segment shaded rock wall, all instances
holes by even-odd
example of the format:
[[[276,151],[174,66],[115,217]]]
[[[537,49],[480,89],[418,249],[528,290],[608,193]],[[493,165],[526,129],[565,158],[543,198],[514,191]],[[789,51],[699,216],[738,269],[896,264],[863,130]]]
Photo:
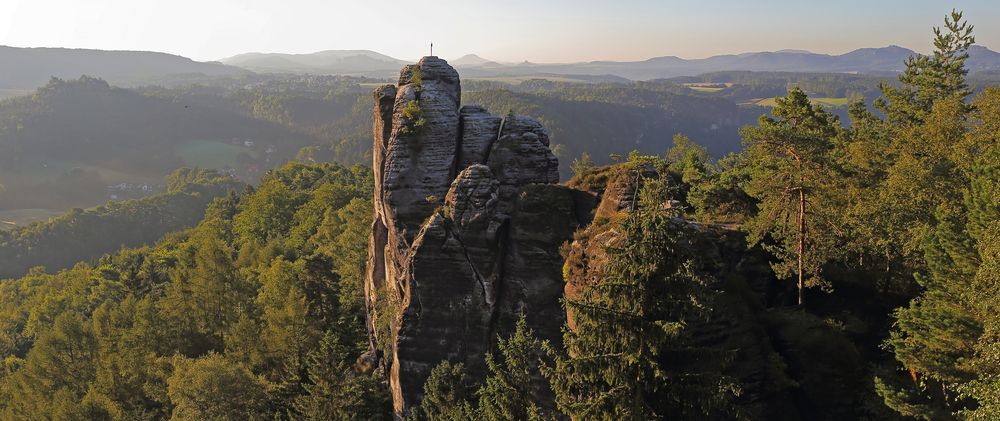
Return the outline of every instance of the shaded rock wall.
[[[386,369],[397,415],[403,415],[421,399],[423,385],[432,368],[443,360],[464,363],[472,379],[482,379],[485,369],[484,356],[500,335],[508,335],[520,314],[525,314],[531,327],[542,337],[558,341],[565,316],[559,303],[563,288],[559,247],[570,238],[589,209],[581,210],[572,190],[558,185],[558,161],[550,150],[548,134],[539,122],[523,116],[494,117],[481,107],[460,106],[461,89],[457,71],[437,57],[424,57],[415,65],[403,67],[397,86],[386,85],[374,90],[373,134],[373,168],[375,175],[374,214],[365,287],[369,334],[374,356]]]

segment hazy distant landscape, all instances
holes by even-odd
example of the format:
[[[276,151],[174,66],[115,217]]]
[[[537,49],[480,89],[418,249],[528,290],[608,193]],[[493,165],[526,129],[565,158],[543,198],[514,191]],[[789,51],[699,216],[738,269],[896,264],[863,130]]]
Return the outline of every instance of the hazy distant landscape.
[[[90,207],[105,201],[145,196],[162,190],[163,177],[174,168],[185,165],[225,170],[249,183],[269,169],[298,156],[347,163],[370,162],[369,90],[393,78],[405,61],[367,50],[334,50],[308,54],[248,53],[208,63],[155,52],[0,47],[0,59],[12,64],[0,77],[0,93],[10,99],[0,104],[0,150],[6,151],[0,175],[7,189],[0,193],[0,210],[10,213],[4,229],[74,207]],[[895,46],[857,50],[837,57],[794,50],[721,56],[695,60],[664,57],[638,62],[597,62],[562,64],[500,63],[470,54],[452,61],[465,81],[463,91],[468,100],[499,113],[513,111],[536,116],[549,127],[566,176],[570,161],[587,152],[597,163],[607,163],[611,153],[623,154],[633,149],[655,154],[668,148],[673,134],[687,133],[717,157],[741,149],[736,129],[752,122],[792,86],[801,86],[819,103],[845,119],[848,101],[872,101],[878,94],[878,83],[890,78],[914,52]],[[978,87],[1000,77],[1000,55],[979,45],[970,50],[970,79]]]
[[[0,46],[0,59],[10,64],[0,79],[0,93],[9,96],[39,87],[51,77],[70,79],[85,75],[98,77],[120,86],[136,86],[150,84],[185,84],[205,77],[245,75],[251,73],[284,73],[362,76],[382,79],[395,77],[400,66],[415,61],[391,57],[371,50],[330,50],[306,54],[248,53],[219,59],[215,62],[197,62],[181,56],[145,51],[112,51],[52,48],[21,48]],[[864,48],[839,55],[819,54],[801,50],[786,50],[715,56],[703,59],[686,59],[670,56],[631,62],[598,61],[575,63],[501,63],[470,54],[449,61],[468,79],[518,81],[533,78],[588,82],[618,82],[672,78],[724,71],[873,74],[885,77],[903,71],[903,60],[917,53],[897,45],[877,48]],[[984,46],[975,45],[970,50],[967,65],[972,75],[982,72],[1000,72],[1000,54]]]

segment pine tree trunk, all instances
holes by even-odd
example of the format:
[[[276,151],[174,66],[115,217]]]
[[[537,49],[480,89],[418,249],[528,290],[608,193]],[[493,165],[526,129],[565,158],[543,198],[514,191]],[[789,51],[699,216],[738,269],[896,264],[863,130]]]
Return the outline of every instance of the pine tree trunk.
[[[798,304],[802,307],[804,304],[804,291],[803,270],[805,227],[805,196],[804,191],[800,186],[799,191],[799,202],[798,235]]]

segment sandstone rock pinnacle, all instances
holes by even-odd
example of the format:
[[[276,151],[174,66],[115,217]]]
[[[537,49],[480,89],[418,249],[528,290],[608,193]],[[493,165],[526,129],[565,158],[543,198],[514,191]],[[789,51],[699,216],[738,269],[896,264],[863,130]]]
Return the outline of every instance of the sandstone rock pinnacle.
[[[465,364],[471,377],[481,380],[485,371],[484,356],[496,342],[497,335],[508,336],[517,318],[524,314],[530,326],[544,338],[558,341],[565,316],[559,303],[563,286],[559,246],[570,239],[579,222],[572,191],[558,185],[558,161],[549,148],[549,134],[539,122],[524,116],[496,117],[480,107],[460,105],[461,89],[458,73],[445,60],[426,56],[416,64],[402,68],[397,86],[386,85],[374,90],[373,135],[374,213],[365,286],[369,334],[373,353],[388,376],[397,416],[402,416],[422,398],[423,385],[432,368],[443,360]]]

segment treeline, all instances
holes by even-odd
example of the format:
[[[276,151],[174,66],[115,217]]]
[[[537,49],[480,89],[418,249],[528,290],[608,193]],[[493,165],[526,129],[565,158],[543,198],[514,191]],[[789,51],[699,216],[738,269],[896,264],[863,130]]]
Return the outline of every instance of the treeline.
[[[557,153],[567,162],[585,152],[602,159],[612,153],[624,154],[633,148],[657,154],[669,147],[670,135],[680,132],[697,134],[712,152],[720,156],[739,149],[738,128],[753,121],[759,111],[742,108],[726,98],[708,98],[692,94],[687,88],[678,85],[645,83],[625,84],[604,83],[592,84],[532,80],[516,85],[497,82],[465,81],[463,103],[481,105],[502,116],[510,111],[539,118],[552,133]],[[275,76],[272,80],[243,84],[197,85],[168,89],[146,88],[146,93],[236,110],[258,119],[281,124],[295,131],[317,139],[317,143],[301,151],[300,161],[333,161],[350,164],[371,162],[371,90],[374,82],[347,77]],[[571,171],[565,165],[562,172],[568,177]]]
[[[155,246],[124,250],[101,259],[93,265],[83,263],[54,274],[37,271],[0,284],[0,419],[242,419],[387,419],[387,392],[374,377],[356,372],[354,361],[367,347],[361,286],[371,212],[371,171],[362,167],[289,164],[268,174],[257,189],[216,199],[198,227],[166,237]]]
[[[850,98],[854,100],[866,99],[869,103],[880,95],[879,85],[885,81],[880,76],[836,73],[761,72],[741,71],[725,71],[709,73],[694,77],[681,77],[664,80],[664,82],[681,83],[708,83],[731,84],[720,91],[711,94],[733,99],[738,102],[755,99],[783,96],[794,86],[819,97]]]
[[[212,171],[205,170],[179,169],[167,178],[168,191],[154,196],[120,202],[112,202],[87,210],[76,208],[66,214],[46,222],[41,222],[9,231],[0,231],[0,279],[22,276],[32,267],[41,266],[53,271],[69,268],[78,262],[91,261],[123,247],[135,247],[155,242],[168,233],[194,226],[203,218],[205,210],[214,199],[245,187],[242,183]]]
[[[660,154],[670,147],[671,136],[678,132],[689,133],[703,140],[711,153],[721,156],[739,149],[738,128],[753,121],[760,109],[747,109],[723,98],[710,98],[674,93],[671,88],[661,89],[650,85],[592,84],[535,81],[524,83],[530,86],[513,89],[496,89],[463,93],[463,103],[482,105],[494,113],[503,115],[510,111],[531,116],[543,123],[550,132],[555,154],[560,158],[562,174],[567,178],[571,174],[568,163],[585,153],[603,164],[611,162],[606,158],[611,154],[625,154],[632,150],[639,150],[648,154]]]

